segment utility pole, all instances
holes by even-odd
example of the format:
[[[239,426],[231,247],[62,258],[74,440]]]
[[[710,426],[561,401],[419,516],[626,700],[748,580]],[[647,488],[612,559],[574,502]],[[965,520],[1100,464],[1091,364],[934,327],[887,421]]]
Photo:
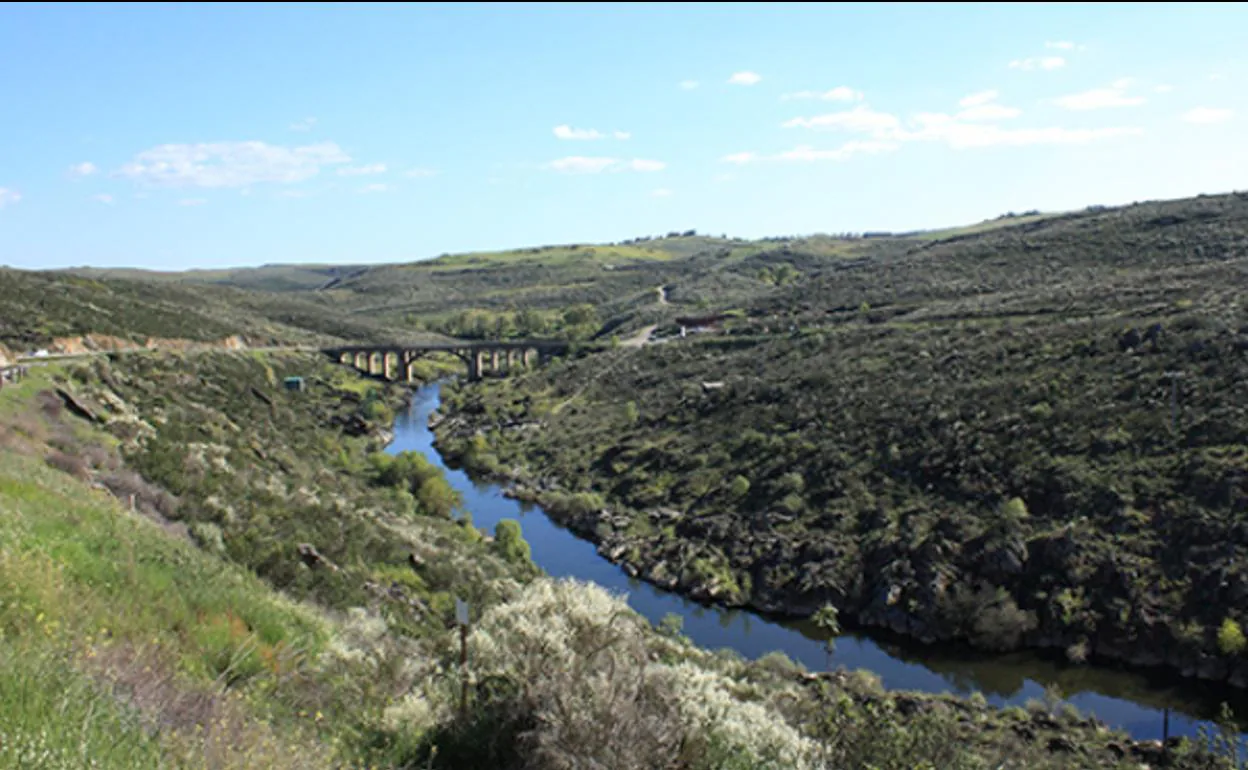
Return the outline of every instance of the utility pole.
[[[456,602],[456,618],[460,631],[461,648],[460,653],[461,683],[461,695],[460,710],[462,718],[466,718],[468,711],[468,696],[469,680],[467,662],[468,610],[468,603],[457,597]]]

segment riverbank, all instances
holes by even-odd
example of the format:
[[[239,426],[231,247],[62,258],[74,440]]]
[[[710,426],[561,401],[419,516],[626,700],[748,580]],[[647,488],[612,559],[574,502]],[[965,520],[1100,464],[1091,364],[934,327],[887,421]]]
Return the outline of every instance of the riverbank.
[[[1245,706],[1239,691],[1216,685],[1195,686],[1165,671],[1088,663],[1078,665],[1048,656],[978,653],[940,643],[929,645],[881,640],[878,644],[858,635],[838,638],[838,660],[879,672],[887,687],[964,693],[982,690],[994,704],[1005,706],[1043,697],[1047,687],[1063,693],[1073,702],[1139,737],[1162,737],[1165,708],[1171,709],[1171,734],[1192,734],[1218,716],[1221,703],[1227,700],[1238,714]],[[813,629],[789,630],[772,621],[774,607],[760,606],[761,618],[749,612],[713,609],[712,604],[727,608],[731,602],[714,602],[710,590],[682,593],[685,597],[701,596],[702,602],[683,602],[686,620],[707,611],[700,645],[735,646],[757,656],[769,649],[782,649],[813,667],[823,667],[819,636]],[[494,495],[538,505],[553,503],[552,509],[577,498],[550,479],[536,481],[519,470],[496,465],[490,471],[472,466],[469,422],[453,411],[436,412],[427,404],[417,404],[429,423],[400,429],[400,439],[410,441],[410,433],[433,428],[437,435],[437,449],[454,468],[466,462],[479,489],[487,489],[486,478],[500,485]],[[629,559],[637,555],[619,551],[614,535],[619,528],[602,527],[597,516],[570,512],[565,508],[545,512],[581,539],[550,548],[561,569],[569,570],[564,551],[588,552],[579,559],[607,565],[609,558],[637,578],[631,581],[617,568],[588,567],[601,581],[614,581],[635,593],[641,607],[655,602],[660,589],[681,591],[681,581],[653,581],[654,572]],[[546,535],[545,516],[529,513],[525,527],[541,527],[539,537]],[[479,491],[476,505],[487,508],[498,503]],[[418,441],[426,450],[435,452],[433,436]],[[750,629],[769,629],[762,639],[748,637]]]

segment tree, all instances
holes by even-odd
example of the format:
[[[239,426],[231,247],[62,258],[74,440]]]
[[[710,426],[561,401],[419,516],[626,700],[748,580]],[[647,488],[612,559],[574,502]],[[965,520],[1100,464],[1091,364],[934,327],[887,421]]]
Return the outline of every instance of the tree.
[[[839,610],[829,603],[814,613],[811,618],[812,623],[819,629],[829,635],[824,644],[827,652],[829,668],[831,663],[831,658],[835,649],[835,637],[840,634],[842,630],[839,624]]]
[[[512,563],[523,564],[531,564],[531,551],[530,546],[524,538],[520,523],[512,519],[502,519],[496,524],[494,546],[498,553],[506,560]]]

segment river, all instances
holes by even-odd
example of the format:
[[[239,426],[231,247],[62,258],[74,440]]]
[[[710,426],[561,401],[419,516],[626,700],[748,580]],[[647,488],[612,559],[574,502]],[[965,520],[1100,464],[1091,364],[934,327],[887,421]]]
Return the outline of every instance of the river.
[[[879,676],[884,687],[933,693],[982,694],[995,705],[1022,705],[1031,699],[1043,699],[1046,687],[1056,687],[1065,701],[1138,739],[1161,738],[1164,708],[1170,710],[1170,735],[1195,735],[1200,726],[1218,713],[1220,703],[1227,700],[1238,714],[1248,714],[1248,696],[1227,686],[1188,680],[1162,672],[1146,672],[1099,665],[1070,665],[1056,657],[1025,653],[989,655],[923,645],[879,634],[847,633],[836,638],[830,666],[869,670]],[[388,452],[417,451],[443,470],[450,484],[461,493],[475,525],[491,534],[500,519],[518,519],[535,563],[552,577],[569,577],[594,582],[614,592],[626,594],[629,605],[655,624],[670,612],[683,618],[683,633],[700,646],[711,649],[728,647],[751,659],[778,649],[813,671],[828,669],[830,657],[820,636],[807,624],[778,621],[746,611],[708,607],[627,576],[620,568],[598,555],[595,546],[550,521],[539,508],[504,497],[498,485],[473,481],[461,470],[445,466],[427,422],[440,403],[440,384],[434,383],[415,390],[409,409],[397,417]]]

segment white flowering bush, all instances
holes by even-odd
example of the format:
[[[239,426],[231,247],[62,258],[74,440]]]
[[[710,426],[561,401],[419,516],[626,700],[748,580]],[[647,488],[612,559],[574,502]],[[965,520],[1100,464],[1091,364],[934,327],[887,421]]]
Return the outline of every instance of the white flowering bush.
[[[758,768],[809,768],[817,749],[816,744],[787,723],[773,710],[759,702],[745,702],[732,695],[731,679],[686,661],[672,666],[658,666],[658,675],[675,696],[681,719],[687,732],[706,744],[715,746],[729,756],[739,758]]]
[[[491,689],[509,700],[512,719],[529,765],[558,770],[584,767],[637,768],[746,766],[796,768],[809,767],[814,745],[765,703],[739,700],[728,677],[687,661],[674,665],[659,664],[651,653],[649,625],[619,598],[598,586],[577,581],[541,579],[527,586],[516,600],[490,608],[468,639],[471,673],[479,683],[504,682],[507,686]]]

